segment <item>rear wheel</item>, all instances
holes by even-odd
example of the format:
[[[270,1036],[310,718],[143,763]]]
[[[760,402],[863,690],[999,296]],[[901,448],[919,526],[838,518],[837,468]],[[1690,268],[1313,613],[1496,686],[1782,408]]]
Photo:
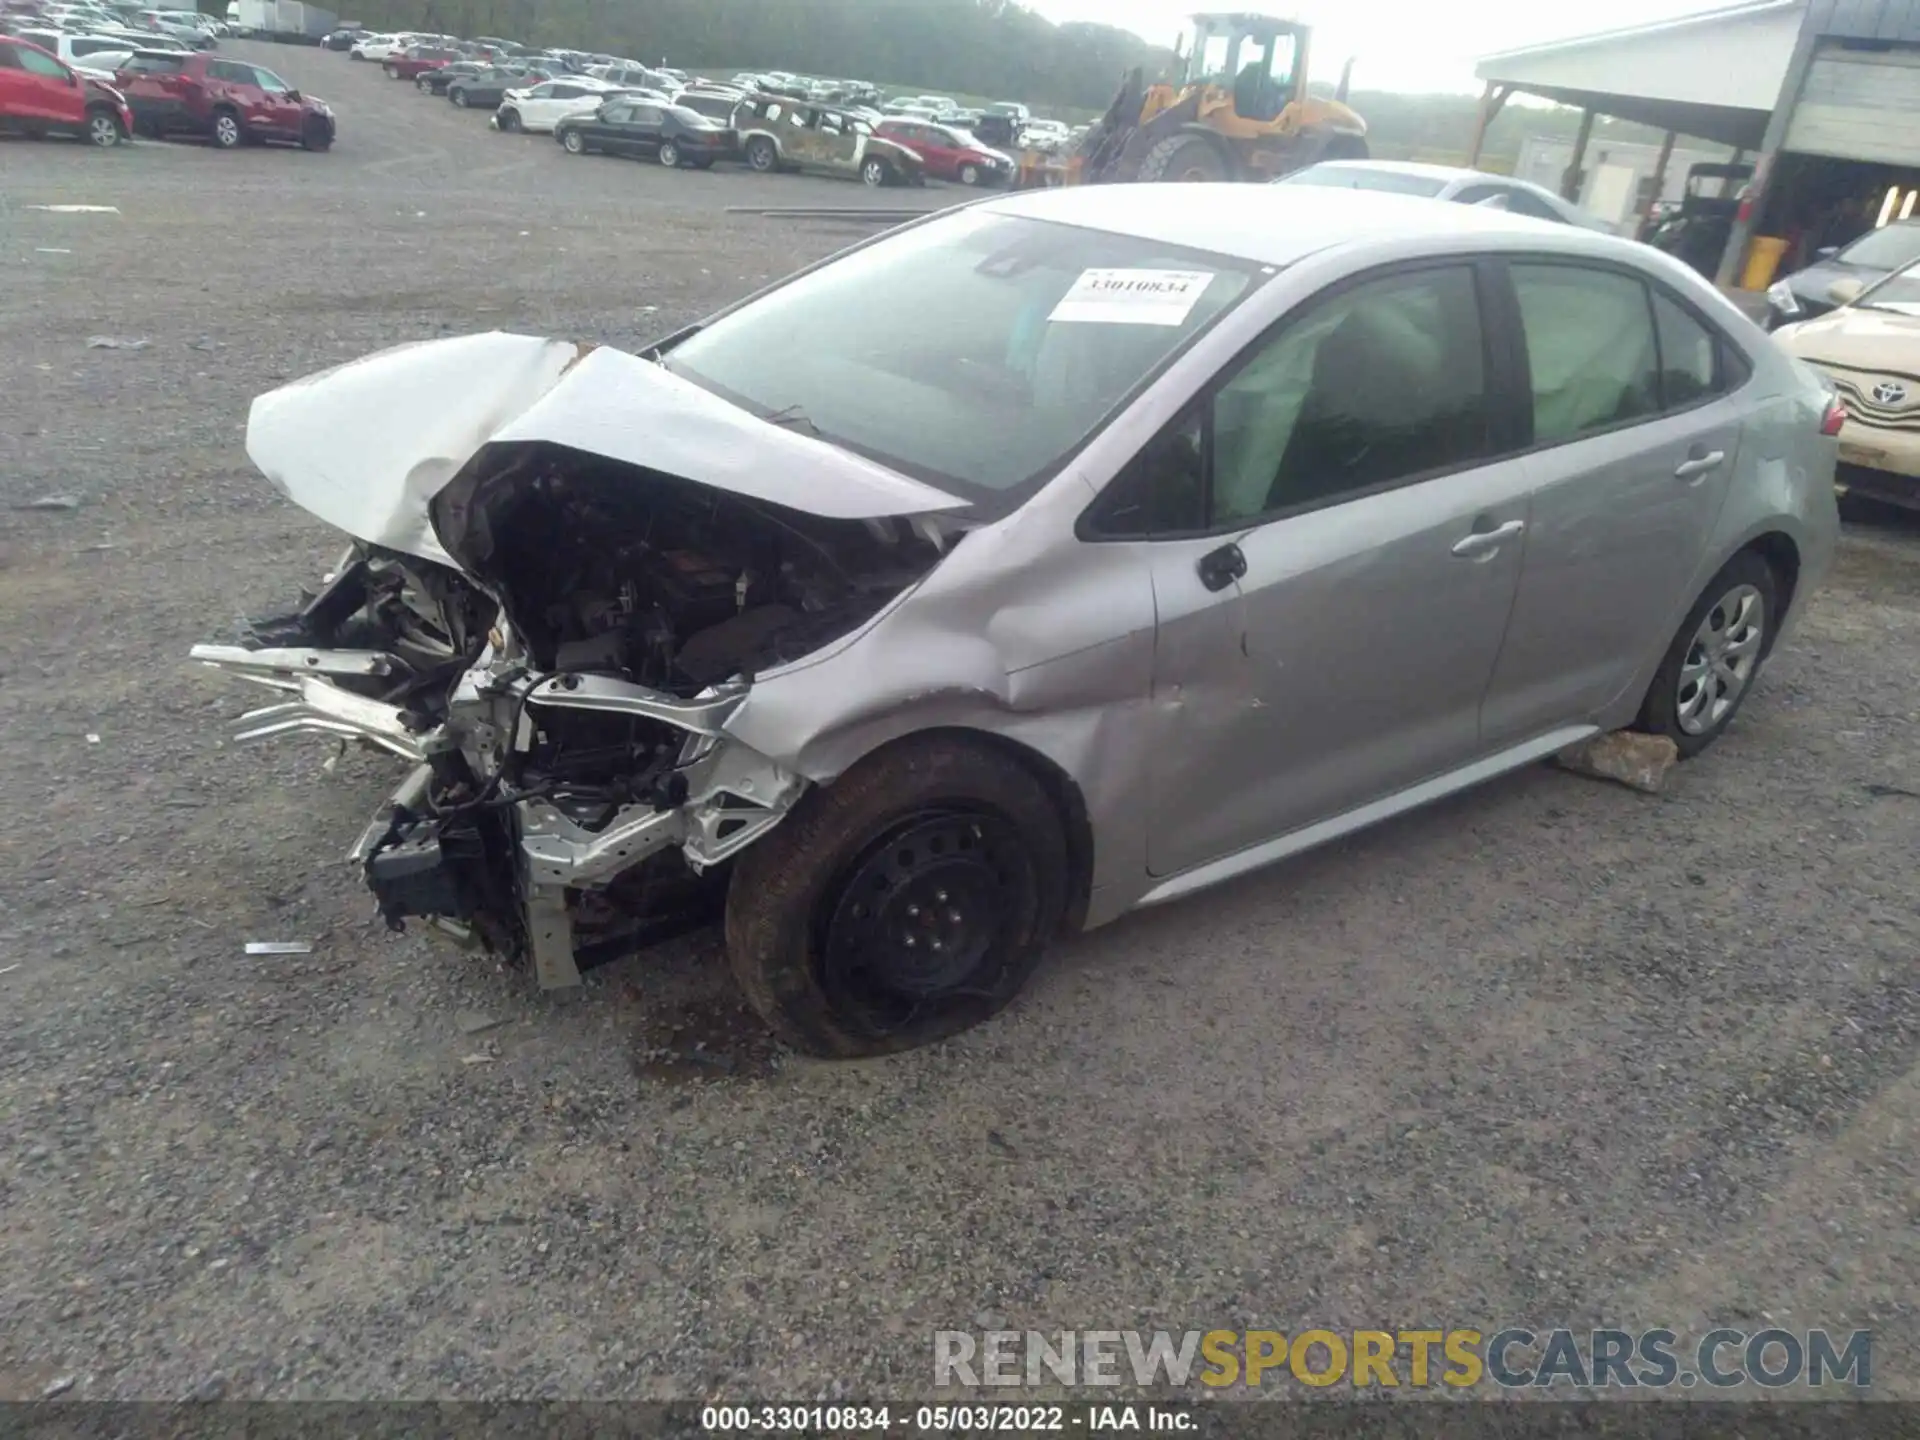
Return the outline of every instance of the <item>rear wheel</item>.
[[[672,141],[664,141],[660,147],[658,155],[659,164],[668,168],[679,168],[682,162],[682,155],[676,143]]]
[[[424,76],[416,78],[416,88],[422,93],[432,93],[432,82]]]
[[[865,160],[861,170],[861,176],[863,183],[870,187],[879,187],[888,184],[891,178],[891,168],[881,159],[876,157]]]
[[[503,131],[510,133],[516,133],[522,131],[522,123],[520,115],[516,110],[508,109],[500,113],[499,128]]]
[[[764,136],[754,136],[748,142],[745,149],[746,158],[750,167],[757,172],[772,173],[778,166],[778,152],[772,140]]]
[[[1170,136],[1153,146],[1141,163],[1138,179],[1144,182],[1210,183],[1232,179],[1229,162],[1217,144],[1206,136],[1183,133]]]
[[[214,112],[212,123],[212,139],[218,148],[231,150],[240,146],[246,138],[243,125],[237,112],[224,108]]]
[[[1750,691],[1769,650],[1776,621],[1778,581],[1771,567],[1756,552],[1742,551],[1713,578],[1680,627],[1652,683],[1634,728],[1673,739],[1682,757],[1700,753],[1721,735]]]
[[[988,1019],[1010,1002],[1030,976],[1065,909],[1069,854],[1061,821],[1046,791],[1019,762],[982,742],[944,736],[904,740],[873,755],[831,785],[805,795],[782,825],[742,854],[730,884],[725,932],[732,968],[748,1000],[784,1040],[810,1053],[837,1058],[882,1054],[942,1039]]]
[[[465,109],[469,104],[466,91],[456,88],[448,91],[448,98],[453,105]]]
[[[86,135],[89,142],[98,148],[109,148],[118,144],[126,137],[119,119],[109,108],[96,106],[88,110]]]

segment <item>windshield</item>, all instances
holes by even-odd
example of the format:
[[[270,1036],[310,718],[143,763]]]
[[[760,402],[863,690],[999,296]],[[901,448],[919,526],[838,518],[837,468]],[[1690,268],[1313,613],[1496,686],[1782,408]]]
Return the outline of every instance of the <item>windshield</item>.
[[[1158,367],[1250,290],[1257,273],[1248,263],[1141,239],[984,212],[967,212],[884,239],[848,259],[817,269],[698,331],[672,349],[664,363],[674,372],[762,416],[850,449],[969,498],[983,509],[1003,512],[1056,470]]]
[[[1369,190],[1428,197],[1439,196],[1446,182],[1434,177],[1389,170],[1325,163],[1320,163],[1286,176],[1276,183],[1315,185]]]
[[[1837,258],[1848,263],[1878,269],[1897,269],[1920,257],[1920,225],[1895,224],[1884,227],[1859,238],[1839,252]]]

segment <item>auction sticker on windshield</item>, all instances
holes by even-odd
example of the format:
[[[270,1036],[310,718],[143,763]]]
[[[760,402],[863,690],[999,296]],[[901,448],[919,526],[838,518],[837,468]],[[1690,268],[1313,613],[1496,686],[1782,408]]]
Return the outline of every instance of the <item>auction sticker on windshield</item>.
[[[1213,272],[1107,268],[1085,270],[1053,309],[1048,321],[1055,323],[1091,323],[1178,326],[1183,324],[1214,278]]]

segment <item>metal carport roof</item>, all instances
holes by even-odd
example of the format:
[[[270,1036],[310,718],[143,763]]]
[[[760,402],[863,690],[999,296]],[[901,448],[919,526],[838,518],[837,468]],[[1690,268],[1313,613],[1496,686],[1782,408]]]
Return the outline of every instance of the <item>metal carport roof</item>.
[[[1516,92],[1749,150],[1760,147],[1799,36],[1807,0],[1756,0],[1748,3],[1636,27],[1539,45],[1485,57],[1475,71],[1491,90]]]

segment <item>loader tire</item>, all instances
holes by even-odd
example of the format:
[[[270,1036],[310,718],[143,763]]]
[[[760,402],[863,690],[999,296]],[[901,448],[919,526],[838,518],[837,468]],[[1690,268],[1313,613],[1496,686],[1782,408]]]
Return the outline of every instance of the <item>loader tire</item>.
[[[1227,181],[1234,178],[1230,162],[1218,144],[1204,135],[1181,133],[1170,136],[1154,145],[1141,162],[1138,173],[1139,181],[1147,183],[1165,182],[1200,183]]]

